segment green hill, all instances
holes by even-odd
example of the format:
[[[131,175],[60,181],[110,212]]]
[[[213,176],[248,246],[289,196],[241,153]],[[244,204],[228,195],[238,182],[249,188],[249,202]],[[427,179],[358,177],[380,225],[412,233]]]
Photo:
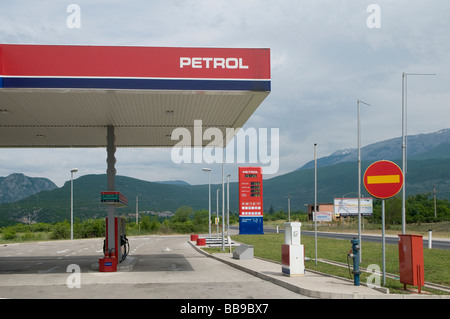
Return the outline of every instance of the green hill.
[[[179,207],[188,204],[193,207],[200,208],[202,199],[196,196],[196,192],[203,189],[207,195],[207,186],[192,187],[185,185],[154,183],[123,176],[116,176],[116,190],[126,195],[130,203],[128,207],[117,209],[117,213],[126,215],[135,212],[135,198],[139,195],[139,205],[142,210],[153,210],[158,211],[165,210],[174,211]],[[32,221],[45,222],[54,222],[70,218],[70,182],[66,182],[63,187],[50,191],[44,191],[13,203],[0,205],[0,221],[12,220],[19,221],[25,221],[30,217]],[[82,219],[106,216],[106,206],[100,202],[100,193],[106,190],[107,175],[86,175],[74,180],[74,217]]]
[[[116,190],[121,192],[127,196],[129,203],[127,208],[119,208],[115,211],[121,215],[134,214],[136,210],[135,196],[139,196],[139,211],[173,211],[182,206],[190,206],[195,210],[208,209],[208,185],[171,184],[150,182],[122,176],[116,176]],[[27,222],[30,217],[33,222],[55,222],[70,218],[70,182],[66,182],[63,187],[49,191],[43,191],[16,202],[0,205],[0,219],[1,225],[18,221]],[[314,203],[314,169],[303,169],[269,179],[265,179],[263,184],[264,202],[264,210],[267,211],[271,205],[276,210],[287,210],[287,196],[291,195],[291,211],[305,210],[305,204]],[[438,193],[438,198],[450,199],[450,160],[444,156],[440,159],[408,160],[408,171],[406,181],[406,189],[408,195],[431,192],[434,184]],[[318,202],[333,202],[334,197],[357,197],[357,162],[345,162],[329,166],[318,168]],[[87,175],[74,180],[74,217],[82,219],[95,218],[106,216],[106,206],[100,203],[100,192],[106,190],[106,175]],[[237,212],[238,207],[238,183],[230,183],[230,211]],[[216,212],[216,189],[222,185],[211,185],[212,203],[212,211]],[[368,166],[372,162],[362,162],[362,175]],[[362,184],[362,193],[365,197],[369,195]],[[219,211],[223,207],[219,203]]]
[[[304,204],[310,204],[314,202],[314,169],[299,170],[277,177],[264,181],[264,203],[266,210],[271,204],[275,210],[287,210],[287,196],[291,194],[291,209],[296,210],[305,210]],[[408,160],[408,166],[406,178],[406,190],[407,196],[420,193],[431,193],[435,184],[438,193],[437,198],[450,199],[450,161],[447,157],[442,159],[416,160]],[[346,162],[342,163],[318,168],[317,173],[317,199],[319,203],[332,203],[335,197],[357,197],[358,174],[356,162]],[[367,162],[363,161],[361,167],[361,177],[372,162]],[[370,197],[369,196],[362,183],[361,188],[361,192],[363,196]],[[394,161],[401,167],[401,161]]]

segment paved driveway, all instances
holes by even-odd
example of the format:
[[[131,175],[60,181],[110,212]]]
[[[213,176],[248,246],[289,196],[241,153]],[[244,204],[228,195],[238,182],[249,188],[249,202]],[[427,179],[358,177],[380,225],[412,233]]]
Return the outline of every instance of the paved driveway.
[[[121,299],[125,298],[192,299],[248,299],[252,298],[265,299],[301,299],[305,297],[241,271],[199,253],[188,244],[189,236],[141,236],[130,238],[130,257],[137,258],[138,262],[132,270],[109,273],[101,273],[90,268],[102,255],[103,239],[72,240],[4,245],[0,246],[0,298],[108,298]]]

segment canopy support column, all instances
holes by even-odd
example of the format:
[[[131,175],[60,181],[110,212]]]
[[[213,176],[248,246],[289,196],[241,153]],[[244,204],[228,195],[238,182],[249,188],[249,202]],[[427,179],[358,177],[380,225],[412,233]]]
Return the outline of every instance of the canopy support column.
[[[115,165],[116,159],[114,155],[116,150],[115,144],[114,125],[108,125],[107,128],[107,191],[115,191],[115,178],[116,172]],[[116,236],[115,231],[115,205],[107,205],[108,211],[108,223],[107,227],[108,231],[108,237],[111,239],[107,241],[108,245],[107,250],[115,249],[115,240]],[[119,252],[115,252],[116,254]]]

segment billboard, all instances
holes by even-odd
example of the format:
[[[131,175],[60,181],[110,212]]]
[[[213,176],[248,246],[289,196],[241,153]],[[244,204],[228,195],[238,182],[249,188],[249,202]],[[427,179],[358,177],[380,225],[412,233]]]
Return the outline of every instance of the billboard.
[[[342,216],[343,217],[354,216],[358,216],[358,198],[334,198],[334,213],[336,217]],[[372,216],[373,212],[373,198],[360,198],[361,216]]]
[[[262,167],[239,167],[239,214],[240,234],[263,234],[263,186]]]
[[[313,212],[313,221],[322,222],[331,222],[332,220],[332,212]]]

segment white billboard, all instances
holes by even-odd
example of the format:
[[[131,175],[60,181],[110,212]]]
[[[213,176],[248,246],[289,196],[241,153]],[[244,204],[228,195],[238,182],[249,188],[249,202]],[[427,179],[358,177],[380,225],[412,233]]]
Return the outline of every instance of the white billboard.
[[[325,221],[326,222],[331,222],[332,220],[332,212],[313,212],[313,221],[321,222]]]
[[[334,212],[336,217],[341,216],[345,217],[348,216],[358,216],[358,198],[334,198]],[[373,198],[361,198],[360,202],[361,212],[361,216],[372,216],[373,212]]]

